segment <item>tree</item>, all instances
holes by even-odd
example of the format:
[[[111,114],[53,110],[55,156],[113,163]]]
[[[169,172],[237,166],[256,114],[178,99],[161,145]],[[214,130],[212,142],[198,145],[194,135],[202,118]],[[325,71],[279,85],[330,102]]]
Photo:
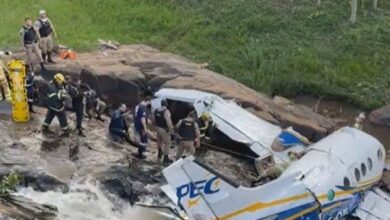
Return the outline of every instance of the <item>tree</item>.
[[[317,6],[320,6],[321,4],[321,0],[317,0]]]
[[[351,8],[351,13],[350,20],[352,24],[355,24],[356,23],[357,15],[358,4],[357,0],[350,0]]]
[[[373,0],[373,8],[376,9],[377,9],[378,5],[378,0]]]

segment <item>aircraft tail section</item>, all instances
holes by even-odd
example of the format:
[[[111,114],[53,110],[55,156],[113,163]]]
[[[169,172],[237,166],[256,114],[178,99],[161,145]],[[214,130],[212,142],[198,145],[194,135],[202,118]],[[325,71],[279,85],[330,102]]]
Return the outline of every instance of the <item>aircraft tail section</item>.
[[[185,210],[188,216],[193,219],[200,219],[205,220],[218,219],[219,214],[228,210],[234,210],[234,205],[229,196],[231,191],[235,188],[234,184],[230,183],[211,169],[199,163],[191,156],[180,160],[164,170],[163,172],[169,184],[162,188],[167,195],[172,199],[176,200],[178,206]]]

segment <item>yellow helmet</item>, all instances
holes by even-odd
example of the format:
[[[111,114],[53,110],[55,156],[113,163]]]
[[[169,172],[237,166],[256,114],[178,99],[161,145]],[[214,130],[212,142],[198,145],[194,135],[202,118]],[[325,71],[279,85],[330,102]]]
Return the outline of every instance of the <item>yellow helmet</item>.
[[[64,83],[65,81],[65,79],[62,73],[57,73],[56,75],[55,73],[54,79],[59,83]]]
[[[210,118],[210,114],[207,112],[203,112],[201,116],[201,119],[205,121],[209,120]]]

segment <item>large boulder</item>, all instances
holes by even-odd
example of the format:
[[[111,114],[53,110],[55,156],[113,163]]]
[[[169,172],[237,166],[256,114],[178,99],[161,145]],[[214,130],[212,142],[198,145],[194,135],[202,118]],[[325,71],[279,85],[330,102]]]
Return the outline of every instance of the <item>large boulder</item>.
[[[369,118],[370,121],[376,124],[382,125],[386,125],[390,126],[390,104],[375,110],[370,113]]]
[[[56,71],[71,75],[78,75],[104,98],[116,103],[125,102],[132,106],[136,104],[145,87],[149,85],[156,89],[163,87],[194,89],[215,93],[225,98],[233,98],[240,102],[244,108],[249,108],[258,116],[272,123],[284,126],[292,126],[299,132],[313,140],[317,140],[334,130],[335,124],[329,119],[314,113],[310,109],[298,106],[290,102],[280,102],[247,87],[231,79],[204,68],[204,66],[190,61],[180,56],[169,53],[165,53],[144,45],[131,45],[127,46],[120,46],[118,50],[112,51],[85,53],[79,54],[77,61],[59,60],[56,65],[48,65],[44,78],[51,78]]]

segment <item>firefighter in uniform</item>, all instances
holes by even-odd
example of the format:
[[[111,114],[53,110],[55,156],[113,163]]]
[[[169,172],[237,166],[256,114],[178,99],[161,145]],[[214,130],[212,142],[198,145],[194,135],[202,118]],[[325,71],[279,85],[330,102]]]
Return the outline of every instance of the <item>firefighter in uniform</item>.
[[[44,62],[42,58],[40,50],[37,43],[40,39],[40,35],[36,28],[33,26],[32,21],[30,18],[26,18],[25,21],[25,25],[21,27],[20,34],[20,42],[24,49],[25,49],[28,61],[27,63],[33,70],[33,56],[35,55],[38,59],[40,63],[42,71],[43,70],[45,70]]]
[[[38,31],[39,29],[39,33],[41,37],[40,45],[42,52],[42,57],[44,61],[45,63],[46,61],[46,57],[48,63],[55,63],[52,58],[53,42],[53,37],[56,37],[56,33],[54,27],[54,26],[49,18],[48,18],[45,10],[40,10],[39,12],[39,16],[37,20],[34,25]]]
[[[161,159],[164,154],[163,162],[165,163],[169,163],[173,161],[169,159],[169,152],[171,144],[171,135],[173,132],[173,126],[171,118],[171,114],[168,108],[168,104],[167,100],[163,99],[161,102],[161,106],[154,111],[154,120],[155,128],[157,135],[158,157],[158,159]]]
[[[69,136],[69,130],[65,112],[64,100],[68,97],[63,86],[65,79],[61,73],[57,73],[54,78],[49,84],[48,91],[48,110],[43,125],[43,132],[47,132],[50,133],[49,126],[54,118],[57,117],[59,121],[61,127],[63,131],[63,136]]]
[[[181,120],[177,123],[176,128],[177,128],[179,137],[180,137],[178,150],[176,158],[177,160],[181,158],[182,157],[184,152],[187,151],[190,155],[194,155],[196,150],[195,148],[200,146],[200,132],[199,127],[195,120],[196,118],[196,113],[193,111],[191,111],[186,118],[185,118]]]
[[[2,99],[5,100],[8,98],[9,94],[9,84],[8,86],[9,81],[8,74],[8,70],[6,66],[5,66],[1,60],[0,61],[0,88],[2,95]]]

